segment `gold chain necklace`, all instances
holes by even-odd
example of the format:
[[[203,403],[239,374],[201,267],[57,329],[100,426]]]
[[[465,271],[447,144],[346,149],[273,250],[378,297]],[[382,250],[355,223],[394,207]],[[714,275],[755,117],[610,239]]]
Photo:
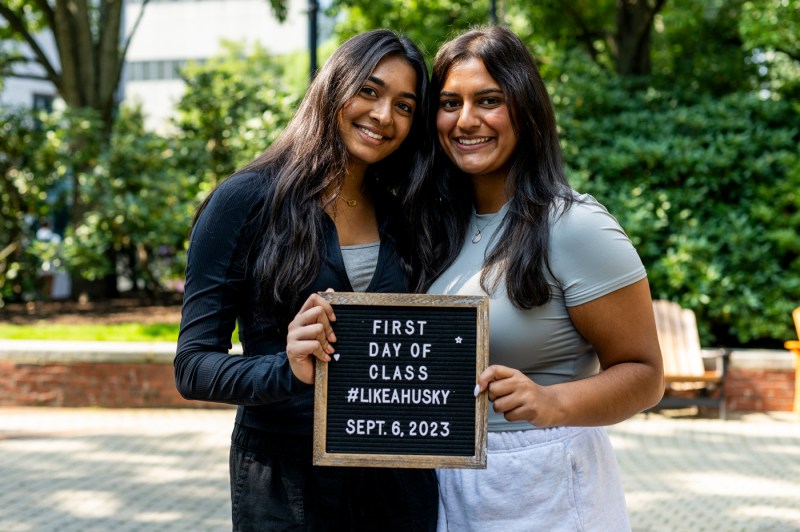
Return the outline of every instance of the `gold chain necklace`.
[[[336,198],[341,200],[345,202],[349,207],[356,207],[358,204],[358,200],[354,199],[347,199],[338,194],[337,193]]]

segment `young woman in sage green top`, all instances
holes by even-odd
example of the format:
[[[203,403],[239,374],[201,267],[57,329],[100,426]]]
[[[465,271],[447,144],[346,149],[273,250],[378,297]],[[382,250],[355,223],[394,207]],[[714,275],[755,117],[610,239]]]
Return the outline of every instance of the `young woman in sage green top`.
[[[604,425],[617,423],[657,403],[663,392],[663,372],[646,274],[639,257],[619,224],[595,199],[571,190],[565,177],[554,113],[545,87],[529,51],[517,36],[501,26],[470,31],[446,43],[435,57],[431,99],[436,103],[435,121],[440,147],[438,164],[416,206],[421,238],[441,243],[430,256],[419,255],[430,293],[490,295],[490,367],[479,376],[476,393],[487,393],[491,403],[487,470],[438,469],[440,498],[439,529],[457,531],[617,531],[630,529],[618,468]]]

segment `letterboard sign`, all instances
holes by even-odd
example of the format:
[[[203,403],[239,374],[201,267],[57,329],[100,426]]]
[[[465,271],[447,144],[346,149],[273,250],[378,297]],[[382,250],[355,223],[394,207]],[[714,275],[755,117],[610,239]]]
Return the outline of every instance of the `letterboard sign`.
[[[478,375],[485,369],[488,359],[488,298],[484,296],[458,296],[362,293],[321,293],[332,305],[337,318],[333,325],[337,340],[331,361],[316,363],[314,430],[314,464],[336,466],[486,468],[487,394],[473,395]]]

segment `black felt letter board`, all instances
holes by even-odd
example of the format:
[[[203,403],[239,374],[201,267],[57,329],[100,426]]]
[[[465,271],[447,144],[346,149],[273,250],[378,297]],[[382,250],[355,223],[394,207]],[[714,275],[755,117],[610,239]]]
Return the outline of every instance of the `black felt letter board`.
[[[477,376],[485,367],[487,358],[488,304],[486,297],[409,295],[400,294],[325,293],[333,305],[337,320],[333,325],[337,338],[333,359],[327,363],[317,362],[315,409],[314,463],[320,465],[353,465],[383,467],[485,467],[486,417],[486,396],[473,397]]]

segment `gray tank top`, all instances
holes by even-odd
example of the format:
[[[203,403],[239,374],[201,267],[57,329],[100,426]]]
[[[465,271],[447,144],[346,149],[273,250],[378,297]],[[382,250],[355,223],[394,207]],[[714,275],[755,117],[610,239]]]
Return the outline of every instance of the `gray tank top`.
[[[355,292],[364,292],[368,287],[374,274],[378,259],[380,247],[380,241],[372,243],[347,246],[341,246],[341,251],[346,271],[352,287]]]

